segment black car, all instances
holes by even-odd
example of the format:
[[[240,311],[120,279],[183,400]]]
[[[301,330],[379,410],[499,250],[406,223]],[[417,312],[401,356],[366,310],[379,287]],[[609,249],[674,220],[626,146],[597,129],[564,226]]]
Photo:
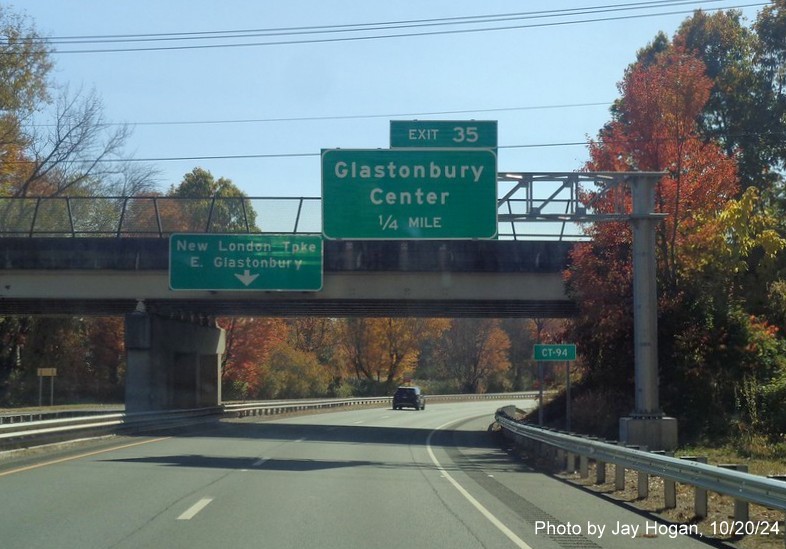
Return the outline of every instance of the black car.
[[[393,397],[393,409],[396,410],[405,407],[412,407],[416,410],[421,410],[425,409],[425,397],[418,386],[404,386],[397,389]]]

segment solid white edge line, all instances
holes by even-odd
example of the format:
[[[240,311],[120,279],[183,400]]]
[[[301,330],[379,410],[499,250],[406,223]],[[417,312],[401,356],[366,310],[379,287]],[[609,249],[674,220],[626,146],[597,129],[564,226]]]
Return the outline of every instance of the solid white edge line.
[[[446,471],[439,462],[434,453],[431,444],[431,439],[436,432],[441,430],[448,425],[457,421],[453,420],[438,427],[431,432],[427,438],[426,443],[427,451],[432,461],[440,472],[461,494],[470,503],[488,520],[517,546],[521,549],[533,549],[529,545],[520,538],[504,524],[484,506],[477,500]]]
[[[213,498],[207,497],[201,499],[192,506],[178,517],[177,520],[190,520],[197,514],[213,501]]]

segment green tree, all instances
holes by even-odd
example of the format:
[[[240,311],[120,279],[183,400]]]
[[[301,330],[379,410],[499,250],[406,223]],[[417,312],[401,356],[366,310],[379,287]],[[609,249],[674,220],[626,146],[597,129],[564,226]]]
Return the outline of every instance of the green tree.
[[[721,145],[728,156],[733,156],[737,162],[740,182],[740,192],[751,186],[758,188],[767,200],[782,192],[784,163],[786,154],[783,137],[786,127],[786,68],[786,13],[784,0],[778,0],[763,8],[752,28],[745,27],[740,11],[732,10],[709,13],[699,10],[683,22],[671,41],[665,34],[659,33],[651,43],[637,53],[637,62],[628,69],[655,64],[658,55],[675,46],[683,48],[700,59],[712,84],[710,95],[700,115],[700,130],[705,138],[713,140]]]
[[[786,141],[783,137],[786,130],[786,0],[774,0],[760,12],[754,25],[754,29],[758,38],[755,56],[758,72],[767,86],[763,91],[762,99],[768,105],[773,105],[767,125],[764,126],[767,150],[771,152],[774,162],[769,171],[779,170],[782,185],[784,171],[786,167]]]
[[[171,187],[166,196],[180,199],[174,207],[175,222],[179,226],[167,230],[215,232],[258,232],[260,228],[256,227],[256,213],[246,196],[231,180],[222,177],[217,179],[207,170],[197,167],[185,175],[179,185]]]
[[[697,10],[694,15],[683,23],[674,38],[674,43],[681,45],[701,59],[706,69],[706,75],[712,82],[711,94],[703,109],[701,128],[705,135],[722,145],[727,156],[736,156],[742,190],[752,185],[765,190],[775,182],[771,177],[763,177],[773,160],[764,142],[768,139],[768,128],[773,106],[761,76],[757,71],[754,59],[756,36],[742,24],[740,13],[735,11],[718,12],[711,14]]]

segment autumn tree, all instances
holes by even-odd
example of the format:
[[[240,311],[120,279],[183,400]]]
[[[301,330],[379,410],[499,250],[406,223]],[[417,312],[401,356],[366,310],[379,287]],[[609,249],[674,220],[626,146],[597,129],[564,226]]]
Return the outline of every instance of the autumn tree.
[[[125,330],[123,317],[92,317],[84,319],[87,345],[86,363],[90,374],[87,379],[95,386],[97,392],[96,397],[102,400],[120,402],[124,400],[124,386],[126,361],[124,336]]]
[[[510,379],[511,389],[515,391],[532,389],[537,379],[536,367],[533,358],[534,344],[538,342],[537,327],[534,319],[509,318],[501,320],[500,326],[508,336],[510,343],[509,353],[510,369]]]
[[[116,317],[61,318],[33,317],[0,317],[0,330],[4,338],[0,353],[0,405],[31,405],[37,403],[38,378],[37,368],[56,368],[58,372],[55,395],[57,401],[76,402],[122,402],[125,372],[124,330],[122,318]]]
[[[298,317],[286,320],[289,335],[288,342],[293,349],[313,355],[331,377],[330,390],[336,394],[342,393],[347,376],[351,374],[341,357],[339,350],[339,341],[341,322],[336,319],[320,317]]]
[[[238,398],[257,398],[262,392],[266,380],[267,370],[266,363],[272,350],[286,340],[287,334],[286,325],[281,319],[263,318],[244,318],[232,317],[219,319],[219,325],[226,330],[226,348],[222,364],[222,380],[225,394],[229,399]]]
[[[389,391],[393,386],[414,373],[421,343],[426,339],[437,338],[445,328],[446,321],[438,319],[402,318],[350,318],[342,321],[341,344],[345,359],[358,380],[370,382],[374,391]]]
[[[449,329],[445,331],[441,339],[444,356],[444,365],[449,375],[457,380],[460,390],[467,393],[485,392],[486,385],[493,376],[505,372],[509,367],[508,351],[510,347],[510,340],[497,319],[479,319],[459,318],[453,320]]]
[[[126,124],[111,124],[104,118],[102,101],[95,91],[71,90],[69,86],[56,83],[52,78],[54,65],[51,48],[32,22],[5,6],[0,6],[0,32],[3,38],[0,48],[0,171],[0,196],[46,196],[53,195],[134,193],[151,189],[155,182],[156,170],[144,164],[132,164],[122,159],[122,150],[131,131]]]
[[[657,239],[660,290],[671,297],[679,292],[678,250],[696,231],[695,211],[717,212],[724,202],[736,192],[736,179],[733,161],[722,153],[718,146],[700,138],[696,121],[709,96],[711,82],[704,73],[703,63],[680,48],[670,48],[654,56],[650,62],[634,65],[627,72],[620,86],[621,97],[615,107],[614,119],[606,125],[590,148],[591,161],[586,165],[589,171],[667,171],[656,189],[656,208],[669,216],[658,228]],[[588,228],[593,242],[576,245],[572,253],[572,267],[566,275],[570,290],[580,303],[582,312],[575,324],[576,336],[581,338],[583,352],[590,357],[594,368],[613,377],[632,360],[632,302],[631,231],[626,223],[603,223]],[[613,203],[620,203],[619,193],[629,193],[625,188],[610,190],[598,203],[601,210],[612,211]],[[622,198],[630,205],[629,195]]]
[[[0,6],[0,32],[4,38],[0,47],[0,156],[3,160],[0,164],[0,195],[6,196],[14,193],[20,179],[25,177],[26,158],[25,149],[30,142],[24,132],[23,126],[29,122],[31,117],[41,105],[49,100],[49,76],[52,66],[49,49],[33,25],[23,17],[13,12],[7,6]]]
[[[266,361],[267,372],[266,381],[260,393],[263,398],[296,398],[319,397],[327,396],[332,379],[331,373],[319,362],[314,354],[292,348],[288,343],[284,342],[272,349],[270,354]]]
[[[727,413],[734,408],[734,395],[740,376],[740,369],[729,368],[729,342],[735,350],[744,348],[745,334],[761,333],[745,308],[734,273],[763,250],[774,255],[779,247],[772,225],[756,228],[728,222],[741,207],[750,216],[765,205],[751,192],[740,203],[734,201],[740,191],[735,159],[720,144],[706,138],[699,124],[714,86],[702,62],[679,41],[669,45],[659,41],[657,51],[651,47],[626,73],[620,88],[622,96],[615,106],[614,117],[590,148],[591,160],[586,168],[593,171],[666,171],[656,189],[656,209],[668,215],[657,231],[660,345],[662,396],[669,413],[694,416],[684,430],[696,432],[728,428]],[[594,241],[576,246],[567,280],[583,311],[574,324],[575,334],[599,384],[631,383],[632,367],[632,286],[630,230],[626,224],[599,224],[588,229]],[[718,284],[705,283],[714,276]]]
[[[32,321],[31,317],[0,317],[0,405],[9,405],[17,403],[24,389],[21,385],[25,377],[24,372],[24,365],[21,359],[22,351],[26,343]]]

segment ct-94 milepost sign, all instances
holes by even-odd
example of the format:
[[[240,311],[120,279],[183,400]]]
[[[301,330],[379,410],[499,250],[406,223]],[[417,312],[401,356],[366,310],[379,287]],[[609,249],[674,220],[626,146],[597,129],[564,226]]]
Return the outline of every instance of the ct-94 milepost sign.
[[[485,149],[376,149],[370,150],[332,149],[322,151],[322,175],[323,233],[327,239],[471,239],[495,238],[497,232],[497,189],[496,156],[493,151]]]

